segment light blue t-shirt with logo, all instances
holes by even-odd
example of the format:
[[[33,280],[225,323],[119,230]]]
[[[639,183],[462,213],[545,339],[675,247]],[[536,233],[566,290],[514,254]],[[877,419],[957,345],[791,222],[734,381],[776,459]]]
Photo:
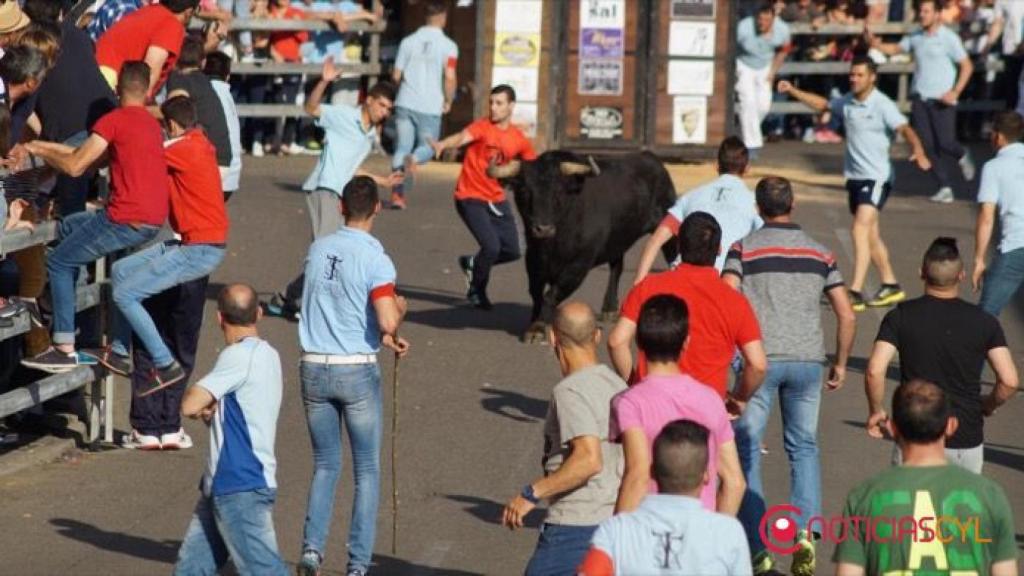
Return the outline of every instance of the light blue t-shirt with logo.
[[[362,124],[362,108],[357,106],[320,104],[320,117],[316,121],[317,126],[325,129],[325,141],[323,150],[313,171],[303,185],[303,190],[308,192],[323,189],[331,190],[340,196],[346,184],[351,180],[362,163],[372,150],[378,134],[373,126],[365,130]]]
[[[844,175],[845,179],[873,180],[877,182],[888,182],[892,175],[890,152],[891,141],[897,129],[907,124],[907,120],[892,100],[875,87],[863,102],[858,100],[851,92],[830,101],[830,108],[833,114],[842,118],[846,131],[846,151],[844,165]]]
[[[968,56],[959,36],[946,26],[941,26],[933,35],[923,30],[918,30],[904,37],[898,45],[905,52],[914,54],[915,67],[912,84],[912,92],[924,99],[938,99],[955,86],[958,69],[958,63]]]
[[[197,385],[210,392],[218,403],[210,427],[210,449],[207,466],[202,483],[202,491],[207,496],[217,496],[261,489],[276,489],[276,461],[274,453],[276,426],[282,398],[282,373],[279,355],[269,343],[257,337],[248,337],[222,350],[213,369]]]
[[[708,213],[715,218],[721,229],[721,250],[715,262],[716,269],[721,271],[724,265],[729,247],[752,232],[761,228],[764,224],[757,212],[755,196],[747,187],[741,178],[730,174],[724,174],[712,181],[698,187],[680,197],[669,210],[667,217],[674,232],[678,233],[678,227],[689,214],[700,211]],[[678,257],[673,266],[679,263]]]
[[[373,300],[381,296],[393,295],[396,278],[395,267],[378,240],[368,233],[344,226],[336,232],[321,238],[312,244],[306,260],[304,288],[299,326],[299,337],[302,350],[307,353],[338,355],[374,354],[379,350],[381,336]]]
[[[1024,186],[1024,144],[1014,143],[999,150],[995,157],[987,162],[983,168],[979,185],[978,202],[996,204],[999,216],[1001,235],[998,249],[1001,254],[1024,247]]]
[[[615,574],[627,575],[666,576],[697,574],[704,576],[742,576],[752,574],[749,548],[742,526],[736,518],[704,509],[699,499],[686,496],[663,494],[648,494],[635,511],[619,514],[601,522],[592,539],[592,546],[611,558]]]
[[[394,66],[403,73],[395,105],[424,114],[441,116],[444,102],[443,74],[449,59],[458,59],[458,46],[446,36],[441,28],[425,25],[401,41]]]
[[[743,64],[751,68],[759,70],[763,69],[770,65],[778,49],[789,43],[791,38],[790,28],[782,19],[776,17],[772,26],[771,37],[766,37],[757,33],[755,17],[751,16],[741,20],[737,26],[737,33],[738,58]]]

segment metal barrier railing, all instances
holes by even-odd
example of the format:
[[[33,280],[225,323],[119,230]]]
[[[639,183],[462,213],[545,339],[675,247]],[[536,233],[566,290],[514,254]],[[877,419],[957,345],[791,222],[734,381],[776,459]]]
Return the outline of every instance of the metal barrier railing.
[[[89,396],[87,420],[88,440],[91,444],[100,438],[101,427],[104,441],[113,443],[113,377],[101,367],[81,367],[69,372],[49,376],[0,395],[0,419],[41,404],[68,392],[89,386]],[[53,241],[57,234],[57,223],[53,221],[39,223],[34,231],[21,230],[8,233],[0,237],[0,257],[31,247],[45,245]],[[96,261],[96,271],[94,283],[78,287],[76,297],[76,312],[96,307],[103,311],[105,307],[103,286],[106,282],[106,259]],[[26,333],[30,330],[31,322],[26,311],[14,317],[14,325],[0,329],[0,342]]]

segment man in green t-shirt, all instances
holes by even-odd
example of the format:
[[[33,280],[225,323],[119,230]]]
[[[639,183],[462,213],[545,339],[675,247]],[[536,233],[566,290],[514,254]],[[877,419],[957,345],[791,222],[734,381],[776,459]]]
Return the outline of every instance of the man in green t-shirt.
[[[843,515],[848,529],[833,558],[839,576],[952,574],[969,575],[1016,576],[1018,572],[1014,525],[1011,508],[1002,488],[993,481],[947,462],[944,451],[945,439],[956,431],[957,423],[945,394],[937,385],[920,380],[912,380],[897,387],[892,400],[892,418],[887,425],[902,452],[902,463],[864,482],[848,495]],[[832,534],[838,539],[844,534]]]

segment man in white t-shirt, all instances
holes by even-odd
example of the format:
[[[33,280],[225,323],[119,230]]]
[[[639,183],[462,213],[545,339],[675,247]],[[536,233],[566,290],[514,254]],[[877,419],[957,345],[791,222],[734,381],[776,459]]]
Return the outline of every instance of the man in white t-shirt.
[[[416,166],[427,162],[435,155],[430,143],[440,137],[441,117],[450,110],[457,86],[456,73],[458,46],[443,33],[447,20],[447,4],[441,0],[431,0],[426,3],[426,23],[411,35],[403,39],[399,47],[392,78],[399,87],[395,108],[396,143],[392,163],[393,170],[404,170],[410,179],[394,188],[391,198],[391,208],[405,209],[404,193],[412,183],[411,178]]]

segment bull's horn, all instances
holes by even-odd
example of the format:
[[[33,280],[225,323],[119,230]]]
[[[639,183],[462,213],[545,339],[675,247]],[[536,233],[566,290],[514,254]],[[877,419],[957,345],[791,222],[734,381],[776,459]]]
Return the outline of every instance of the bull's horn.
[[[593,176],[598,176],[602,173],[598,165],[592,155],[588,155],[588,163],[591,167]]]
[[[498,165],[492,162],[488,167],[486,171],[488,176],[495,179],[510,178],[518,175],[521,167],[521,162],[517,160],[513,160],[503,165]]]
[[[566,176],[581,175],[588,175],[594,172],[594,167],[589,164],[572,162],[561,162],[559,166],[561,174]]]

